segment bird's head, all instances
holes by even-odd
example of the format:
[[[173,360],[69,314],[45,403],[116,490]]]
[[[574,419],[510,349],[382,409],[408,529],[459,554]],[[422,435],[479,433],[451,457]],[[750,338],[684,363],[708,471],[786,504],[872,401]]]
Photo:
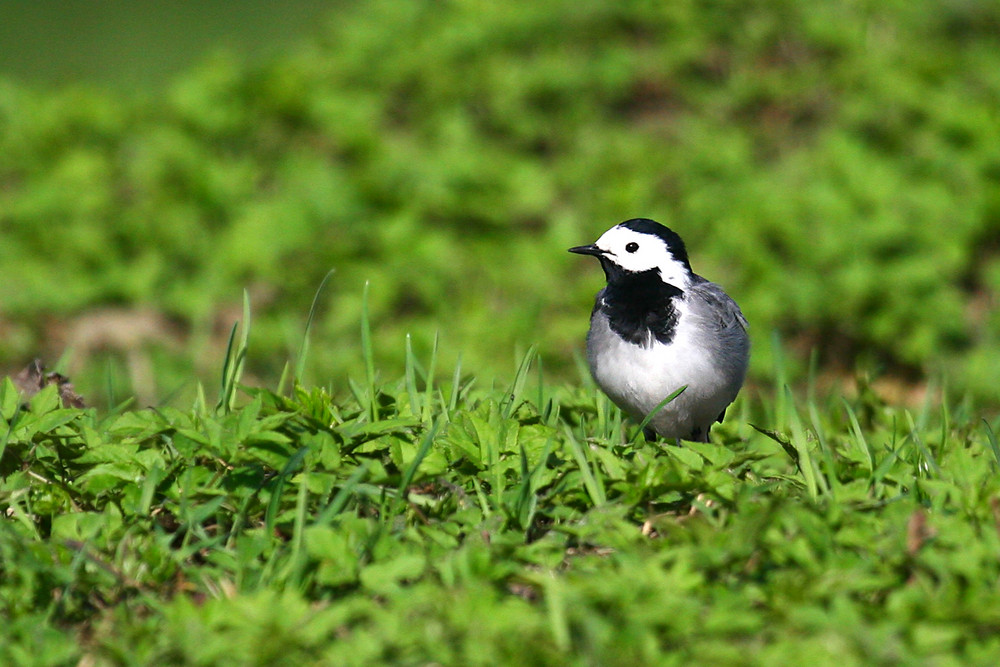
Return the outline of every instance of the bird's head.
[[[685,246],[681,238],[667,227],[649,219],[637,218],[620,223],[608,230],[594,244],[569,248],[570,252],[595,256],[600,260],[609,284],[613,284],[633,275],[656,271],[663,282],[683,291],[690,284],[692,273]]]

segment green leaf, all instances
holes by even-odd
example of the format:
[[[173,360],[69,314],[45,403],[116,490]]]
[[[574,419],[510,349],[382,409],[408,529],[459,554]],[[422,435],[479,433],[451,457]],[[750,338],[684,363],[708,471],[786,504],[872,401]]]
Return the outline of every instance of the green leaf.
[[[422,575],[427,565],[426,558],[421,554],[406,554],[388,560],[370,564],[360,571],[360,581],[365,588],[376,594],[391,595],[399,592],[401,584],[417,579]]]

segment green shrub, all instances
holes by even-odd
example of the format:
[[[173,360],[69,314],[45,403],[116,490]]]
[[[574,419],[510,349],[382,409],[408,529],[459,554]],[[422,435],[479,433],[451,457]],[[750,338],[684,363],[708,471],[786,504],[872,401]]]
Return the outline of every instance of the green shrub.
[[[601,283],[598,271],[563,252],[627,217],[650,215],[674,227],[690,242],[696,270],[724,284],[744,306],[756,337],[755,377],[772,364],[765,341],[775,329],[805,352],[813,346],[834,371],[866,358],[911,382],[930,370],[946,369],[952,384],[993,399],[1000,341],[991,303],[996,300],[1000,135],[994,112],[1000,95],[999,9],[992,1],[820,4],[787,0],[780,2],[698,3],[359,3],[338,9],[315,38],[269,65],[251,67],[218,57],[146,100],[76,89],[44,92],[0,85],[0,208],[3,316],[12,332],[2,359],[12,365],[41,350],[57,357],[63,349],[44,326],[102,304],[160,309],[182,328],[185,345],[169,354],[157,394],[216,364],[219,330],[228,331],[228,308],[248,286],[255,299],[257,375],[274,378],[296,347],[314,290],[329,268],[337,271],[323,299],[313,360],[319,381],[359,369],[353,341],[363,284],[370,283],[378,349],[397,349],[406,332],[425,353],[438,333],[472,368],[505,369],[515,347],[537,343],[552,370],[565,370],[581,343],[590,297]],[[100,357],[89,357],[91,370],[80,381],[96,389],[105,370]]]

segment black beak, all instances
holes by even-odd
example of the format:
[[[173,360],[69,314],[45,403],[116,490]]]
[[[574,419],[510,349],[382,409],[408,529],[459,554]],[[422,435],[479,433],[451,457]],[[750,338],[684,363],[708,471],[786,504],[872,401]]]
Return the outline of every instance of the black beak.
[[[596,257],[602,257],[605,253],[594,244],[589,244],[591,245],[579,246],[570,248],[568,251],[573,253],[585,255],[592,255]]]

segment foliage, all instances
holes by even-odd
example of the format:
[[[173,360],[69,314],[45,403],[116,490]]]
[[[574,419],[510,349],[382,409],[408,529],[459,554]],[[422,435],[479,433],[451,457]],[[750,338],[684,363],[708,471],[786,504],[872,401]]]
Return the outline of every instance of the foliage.
[[[331,267],[336,270],[317,322],[312,373],[319,380],[362,371],[346,343],[359,318],[361,285],[370,283],[376,348],[395,351],[407,331],[417,351],[426,355],[440,331],[449,364],[461,353],[470,366],[493,374],[509,367],[509,350],[537,343],[551,370],[567,376],[582,335],[587,302],[600,283],[595,268],[563,253],[621,219],[644,214],[674,226],[689,241],[697,270],[724,284],[740,300],[758,336],[777,329],[799,349],[819,348],[823,364],[836,369],[867,359],[912,381],[926,370],[947,368],[952,384],[993,401],[1000,361],[997,317],[1000,145],[995,110],[1000,102],[1000,10],[995,2],[739,2],[611,3],[607,2],[367,2],[344,4],[312,41],[267,65],[245,66],[221,56],[179,80],[160,97],[139,98],[78,88],[44,93],[0,83],[0,254],[5,362],[22,364],[42,347],[58,356],[68,344],[89,365],[78,382],[88,395],[105,384],[104,346],[79,341],[75,316],[98,304],[164,312],[180,334],[151,337],[156,399],[165,397],[194,374],[212,373],[240,289],[249,287],[258,315],[254,374],[273,379],[293,352],[312,291]],[[768,347],[757,345],[752,373],[760,380],[771,366]],[[62,339],[52,320],[70,322]]]
[[[240,372],[227,372],[218,405],[109,412],[62,408],[52,385],[23,405],[9,380],[1,386],[0,523],[0,660],[5,664],[530,664],[703,664],[808,662],[812,664],[993,663],[1000,654],[1000,608],[996,603],[1000,541],[1000,454],[993,425],[977,422],[964,408],[909,411],[884,405],[868,389],[852,399],[743,398],[716,432],[716,443],[647,443],[592,386],[552,385],[525,356],[510,387],[481,388],[457,371],[443,383],[409,352],[402,378],[381,384],[372,373],[352,387],[352,397],[336,400],[324,390],[296,385],[290,396],[246,387],[239,402],[226,401]],[[230,369],[246,350],[236,343]],[[750,429],[748,418],[770,427]]]
[[[389,2],[345,3],[312,41],[270,64],[249,67],[220,56],[147,99],[79,88],[42,92],[0,82],[1,362],[22,363],[40,350],[88,366],[72,374],[78,391],[102,408],[63,408],[54,384],[24,401],[10,381],[0,384],[0,664],[778,664],[997,663],[999,639],[1000,422],[979,419],[973,406],[996,399],[1000,223],[999,6],[986,0],[828,3]],[[659,218],[686,237],[697,269],[735,294],[752,322],[756,392],[745,392],[710,444],[648,443],[573,367],[598,271],[563,252],[635,214]],[[911,381],[938,367],[968,400],[956,404],[931,387],[922,407],[889,406],[863,379],[856,395],[824,394],[814,373],[798,395],[786,388],[798,370],[762,343],[773,329],[834,373],[866,359]],[[211,402],[199,383],[222,366],[220,396]],[[140,392],[143,379],[154,385],[144,410],[120,399]],[[511,351],[534,345],[505,384]],[[231,328],[253,305],[255,334]],[[125,366],[106,365],[105,350],[125,350]],[[118,309],[95,321],[93,307]]]

